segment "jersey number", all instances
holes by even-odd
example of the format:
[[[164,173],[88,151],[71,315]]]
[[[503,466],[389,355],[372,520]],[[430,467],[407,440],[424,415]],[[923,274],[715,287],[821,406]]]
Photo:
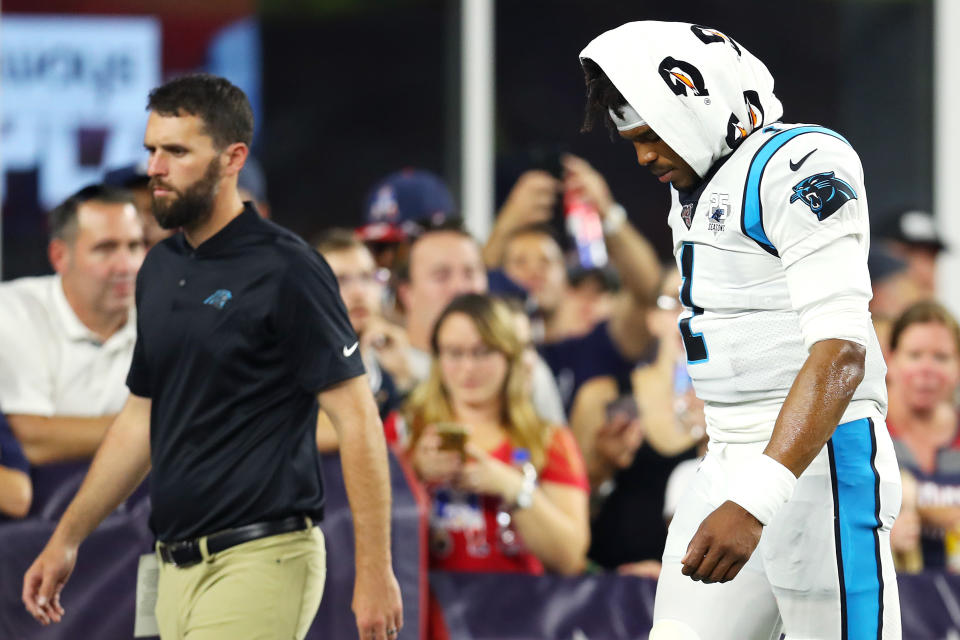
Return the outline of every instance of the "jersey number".
[[[680,292],[680,299],[682,304],[693,312],[692,316],[680,320],[679,326],[687,357],[687,362],[691,364],[706,362],[708,358],[708,352],[702,333],[693,333],[690,327],[691,319],[703,313],[703,309],[694,304],[691,296],[693,279],[692,275],[694,262],[694,245],[690,243],[683,243],[681,251],[681,268],[682,284]]]

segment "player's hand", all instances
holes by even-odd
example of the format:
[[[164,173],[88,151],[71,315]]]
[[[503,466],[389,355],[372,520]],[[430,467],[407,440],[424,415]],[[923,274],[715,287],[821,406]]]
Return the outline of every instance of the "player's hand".
[[[78,547],[64,545],[51,540],[26,572],[23,583],[22,600],[28,612],[45,627],[52,622],[60,622],[65,612],[60,602],[60,595],[75,566]]]
[[[384,570],[358,569],[356,577],[352,607],[357,623],[359,640],[396,640],[399,631],[403,626],[403,613],[400,589],[392,569],[388,566]]]
[[[604,177],[585,160],[576,156],[568,154],[562,158],[564,173],[564,189],[576,194],[596,207],[602,217],[614,203],[609,187]]]
[[[411,459],[414,469],[421,480],[428,484],[452,485],[461,473],[463,462],[460,452],[452,450],[440,450],[441,439],[433,425],[427,425],[413,449]]]
[[[696,581],[701,581],[707,584],[718,582],[728,582],[736,576],[749,559],[759,542],[763,526],[754,516],[732,501],[726,501],[704,519],[688,546],[686,554],[682,559],[682,573]]]

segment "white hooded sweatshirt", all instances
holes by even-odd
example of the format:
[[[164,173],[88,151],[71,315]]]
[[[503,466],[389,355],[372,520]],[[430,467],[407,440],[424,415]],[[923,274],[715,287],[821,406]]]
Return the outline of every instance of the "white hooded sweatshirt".
[[[763,63],[728,35],[697,25],[648,21],[629,23],[598,36],[579,55],[597,64],[640,117],[703,179],[691,194],[671,190],[673,204],[667,220],[673,232],[674,251],[683,280],[679,295],[686,309],[679,320],[696,393],[706,402],[707,433],[718,442],[758,442],[768,440],[783,402],[813,343],[830,337],[853,341],[867,347],[866,373],[841,422],[870,417],[882,419],[886,411],[885,367],[867,308],[871,290],[866,265],[869,242],[868,212],[862,169],[857,154],[841,135],[819,126],[781,124],[782,105],[773,93],[773,79]]]

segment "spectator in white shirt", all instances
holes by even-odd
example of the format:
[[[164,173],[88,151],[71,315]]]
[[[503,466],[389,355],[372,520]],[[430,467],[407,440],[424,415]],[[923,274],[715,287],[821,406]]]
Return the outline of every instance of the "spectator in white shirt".
[[[135,279],[145,253],[142,225],[130,192],[102,185],[92,185],[78,191],[49,213],[50,238],[48,254],[56,275],[22,278],[0,284],[0,400],[12,429],[31,465],[92,457],[117,411],[121,408],[128,394],[125,382],[136,337],[136,323],[133,306]]]

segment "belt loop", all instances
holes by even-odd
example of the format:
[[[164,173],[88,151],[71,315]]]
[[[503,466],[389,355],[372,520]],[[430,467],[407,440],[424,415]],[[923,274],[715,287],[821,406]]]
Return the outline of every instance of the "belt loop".
[[[203,561],[208,563],[213,561],[214,556],[209,553],[207,544],[208,540],[208,536],[204,536],[198,539],[198,545]]]
[[[313,528],[314,524],[312,518],[308,516],[304,516],[305,521],[307,526],[305,527],[308,531]]]

